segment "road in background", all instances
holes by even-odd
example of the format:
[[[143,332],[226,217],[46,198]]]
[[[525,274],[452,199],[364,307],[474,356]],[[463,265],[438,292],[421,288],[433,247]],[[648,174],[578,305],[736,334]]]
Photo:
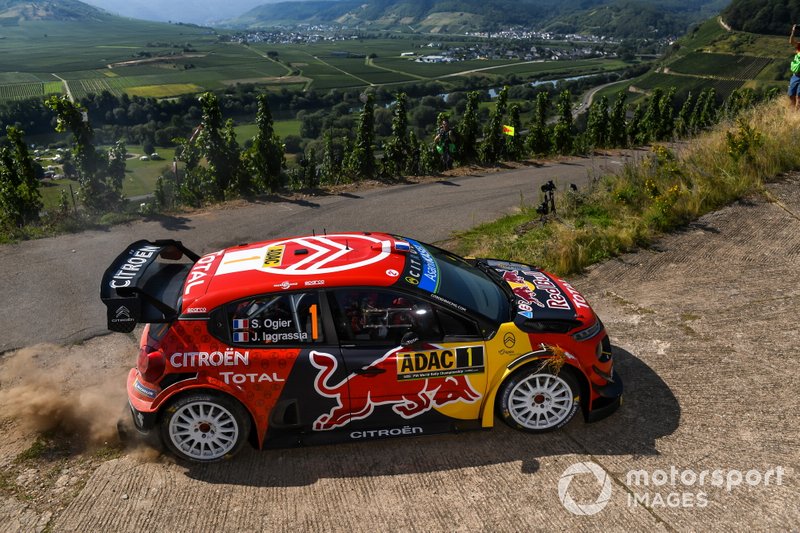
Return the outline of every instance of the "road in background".
[[[105,268],[131,241],[176,238],[198,253],[207,253],[236,244],[276,237],[327,231],[388,231],[435,243],[449,239],[455,231],[462,231],[511,212],[522,204],[531,205],[540,202],[540,185],[552,178],[562,191],[572,183],[582,187],[593,177],[608,171],[619,171],[626,160],[644,157],[647,151],[630,151],[621,155],[577,158],[504,172],[447,177],[431,182],[293,199],[277,199],[216,207],[193,214],[132,223],[110,228],[0,246],[0,330],[4,332],[0,345],[0,353],[40,342],[73,343],[106,332],[105,309],[99,299],[99,283]]]

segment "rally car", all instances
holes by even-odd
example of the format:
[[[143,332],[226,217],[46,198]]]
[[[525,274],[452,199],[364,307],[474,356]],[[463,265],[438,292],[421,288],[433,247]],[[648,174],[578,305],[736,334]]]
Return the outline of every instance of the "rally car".
[[[107,269],[100,285],[109,329],[128,333],[143,322],[138,362],[128,375],[127,392],[134,425],[142,433],[157,431],[166,447],[182,459],[205,462],[231,457],[248,441],[261,448],[425,434],[493,426],[496,412],[507,424],[528,432],[544,432],[565,426],[580,409],[588,422],[605,417],[620,405],[623,384],[613,367],[612,347],[603,325],[584,298],[569,283],[530,265],[491,259],[464,259],[431,245],[395,235],[365,232],[295,237],[235,246],[200,256],[175,240],[133,242]]]

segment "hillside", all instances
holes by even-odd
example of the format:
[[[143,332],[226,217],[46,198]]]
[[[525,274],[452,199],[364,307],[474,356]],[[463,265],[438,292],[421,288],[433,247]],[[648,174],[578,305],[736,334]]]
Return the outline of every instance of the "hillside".
[[[536,30],[554,30],[573,33],[612,35],[622,37],[660,37],[683,34],[692,22],[697,22],[717,13],[728,0],[669,0],[665,2],[649,0],[369,0],[365,2],[358,0],[317,0],[309,2],[284,2],[262,5],[227,23],[232,26],[255,28],[284,24],[313,23],[340,24],[352,27],[438,33],[457,33],[473,30],[493,30],[521,25]]]
[[[620,0],[604,5],[559,17],[547,24],[546,29],[560,33],[579,33],[601,35],[611,35],[624,38],[683,35],[692,23],[716,15],[727,4],[729,0],[719,0],[689,5],[682,2],[667,2],[655,3],[638,0]]]
[[[800,23],[800,1],[796,0],[733,0],[729,6],[722,13],[723,19],[733,29],[761,34],[788,35],[791,29],[792,24]]]
[[[0,25],[5,26],[14,25],[23,21],[77,21],[102,20],[111,17],[107,12],[76,0],[0,0]]]
[[[658,62],[653,70],[644,75],[608,89],[600,91],[598,95],[612,97],[615,91],[627,87],[630,93],[629,101],[641,101],[654,89],[675,87],[677,91],[676,100],[682,102],[690,92],[695,97],[703,90],[713,88],[719,100],[726,99],[735,89],[751,89],[758,92],[764,92],[775,88],[784,91],[790,75],[788,67],[792,52],[784,36],[765,35],[733,30],[729,31],[721,25],[717,16],[700,25],[674,43],[669,53]]]

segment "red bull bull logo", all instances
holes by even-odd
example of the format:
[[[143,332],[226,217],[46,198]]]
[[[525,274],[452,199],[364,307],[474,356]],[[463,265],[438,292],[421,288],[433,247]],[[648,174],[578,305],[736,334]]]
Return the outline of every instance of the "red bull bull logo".
[[[438,407],[455,402],[475,403],[482,395],[475,391],[465,375],[452,375],[423,379],[399,379],[397,361],[392,357],[399,349],[390,351],[357,373],[352,373],[337,384],[330,384],[329,379],[337,371],[338,361],[334,356],[323,352],[310,351],[310,363],[319,370],[314,382],[315,389],[322,396],[336,399],[338,403],[328,414],[321,415],[313,424],[313,430],[324,431],[342,427],[353,421],[370,417],[377,405],[391,405],[394,412],[407,420]],[[349,407],[342,399],[350,396]]]

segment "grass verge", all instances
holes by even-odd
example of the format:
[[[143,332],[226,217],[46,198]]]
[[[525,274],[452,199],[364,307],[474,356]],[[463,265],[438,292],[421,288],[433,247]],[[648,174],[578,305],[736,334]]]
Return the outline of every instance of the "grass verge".
[[[520,212],[480,226],[458,235],[458,251],[465,255],[504,258],[536,265],[562,275],[578,272],[592,264],[648,244],[665,232],[684,226],[702,215],[750,194],[763,190],[763,183],[785,172],[800,168],[800,141],[796,134],[800,121],[800,114],[791,110],[782,98],[759,105],[744,113],[734,122],[723,122],[714,129],[695,138],[676,154],[661,145],[652,146],[654,156],[637,165],[627,165],[620,174],[603,176],[585,191],[560,193],[557,199],[558,216],[542,219],[533,208],[523,208]]]

